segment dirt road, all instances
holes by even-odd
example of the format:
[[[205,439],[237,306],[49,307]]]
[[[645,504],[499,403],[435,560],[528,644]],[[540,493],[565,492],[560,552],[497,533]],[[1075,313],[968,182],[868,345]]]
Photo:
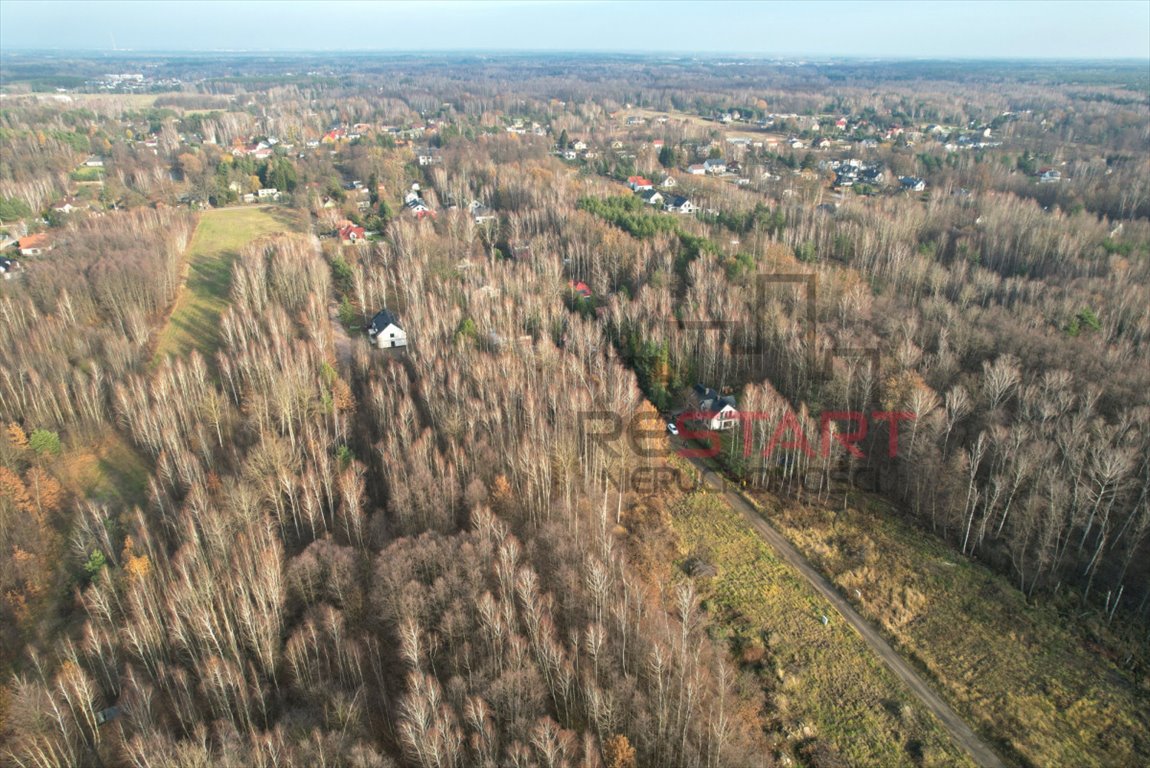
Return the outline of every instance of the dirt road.
[[[736,490],[724,490],[720,493],[732,507],[745,517],[754,529],[775,551],[781,559],[795,569],[821,595],[831,603],[897,677],[902,680],[923,705],[936,715],[958,746],[965,750],[977,764],[986,768],[1007,768],[1000,758],[934,690],[920,674],[892,648],[875,627],[862,617],[822,574],[755,510]],[[722,478],[710,469],[699,459],[690,459],[702,474],[706,487],[714,489],[726,487]]]

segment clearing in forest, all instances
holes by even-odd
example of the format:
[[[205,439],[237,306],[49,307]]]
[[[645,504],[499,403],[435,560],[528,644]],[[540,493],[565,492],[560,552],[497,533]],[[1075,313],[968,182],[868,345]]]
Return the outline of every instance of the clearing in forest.
[[[821,764],[904,766],[927,765],[972,765],[967,755],[957,748],[939,722],[900,683],[838,612],[781,559],[747,522],[718,495],[698,492],[682,497],[672,514],[672,524],[687,561],[704,561],[714,572],[698,581],[705,602],[745,669],[754,673],[768,694],[768,709],[804,759]]]
[[[251,241],[262,235],[290,231],[300,231],[301,227],[294,213],[287,209],[272,207],[239,207],[210,210],[202,213],[186,256],[184,284],[181,288],[168,321],[159,334],[153,364],[170,355],[182,356],[194,349],[209,357],[218,348],[220,317],[228,302],[232,265],[241,249]]]
[[[1150,749],[1150,716],[1135,674],[1119,669],[1114,662],[1136,654],[1142,639],[1110,632],[1100,616],[1078,633],[1047,596],[1031,605],[1014,585],[979,563],[963,558],[947,543],[898,518],[897,513],[878,497],[852,493],[852,504],[841,511],[762,498],[772,509],[771,522],[847,596],[858,610],[892,637],[903,652],[934,677],[939,687],[968,720],[1024,764],[1092,766],[1138,765]],[[1082,609],[1069,597],[1069,610]]]

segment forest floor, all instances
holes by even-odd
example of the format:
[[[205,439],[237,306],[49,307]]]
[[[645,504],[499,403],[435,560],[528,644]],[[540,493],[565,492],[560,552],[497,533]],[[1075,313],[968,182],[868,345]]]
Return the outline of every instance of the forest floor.
[[[980,564],[964,558],[948,544],[898,516],[885,500],[869,494],[852,494],[846,509],[786,502],[770,494],[758,494],[760,512],[826,576],[854,608],[879,627],[904,656],[915,663],[979,732],[991,739],[1004,755],[1024,764],[1093,766],[1134,765],[1150,750],[1150,691],[1107,658],[1118,656],[1103,624],[1087,632],[1071,630],[1054,606],[1028,604],[1017,587]]]
[[[195,348],[209,358],[219,346],[219,320],[228,303],[232,265],[243,247],[261,235],[301,230],[301,224],[289,209],[265,206],[221,208],[203,212],[186,254],[184,284],[176,298],[170,318],[159,333],[153,358],[154,365],[168,355],[183,356]]]

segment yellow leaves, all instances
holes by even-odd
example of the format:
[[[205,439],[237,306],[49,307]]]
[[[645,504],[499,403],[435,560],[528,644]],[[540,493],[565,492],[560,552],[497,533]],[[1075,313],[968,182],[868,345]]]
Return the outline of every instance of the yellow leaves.
[[[604,746],[604,756],[607,768],[636,768],[636,752],[625,735],[617,734],[608,739]]]
[[[41,518],[38,522],[43,522],[44,515],[59,511],[63,502],[64,492],[60,482],[39,466],[34,466],[26,474],[26,484],[34,505],[34,510]]]
[[[24,449],[28,447],[28,438],[26,433],[21,426],[13,422],[8,425],[6,430],[9,442],[17,448]]]
[[[340,411],[344,412],[353,411],[356,405],[355,399],[347,382],[342,379],[337,378],[332,385],[332,394],[335,407]]]
[[[7,499],[12,502],[19,511],[26,514],[31,512],[34,507],[26,486],[18,474],[6,467],[0,465],[0,499]]]
[[[134,541],[131,535],[127,535],[125,540],[121,555],[122,570],[127,576],[130,583],[135,583],[146,578],[151,571],[150,559],[145,555],[135,555],[134,550]]]
[[[929,388],[919,374],[912,370],[907,370],[891,376],[883,382],[883,404],[886,410],[891,411],[906,408],[911,399],[912,395],[915,391]]]
[[[127,574],[129,581],[134,583],[141,580],[145,579],[151,571],[150,559],[145,555],[135,556],[131,555],[124,560],[123,570]]]
[[[511,486],[506,476],[500,473],[495,479],[493,483],[490,495],[492,506],[496,513],[503,516],[511,510],[513,499],[513,494]]]

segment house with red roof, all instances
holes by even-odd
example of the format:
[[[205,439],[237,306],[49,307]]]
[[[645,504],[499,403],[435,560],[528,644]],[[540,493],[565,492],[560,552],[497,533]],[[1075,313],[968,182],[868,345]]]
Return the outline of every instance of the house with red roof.
[[[347,224],[339,228],[338,233],[341,243],[346,244],[353,244],[365,241],[365,229],[361,226],[357,226],[349,222]]]
[[[591,290],[584,281],[569,281],[569,288],[575,293],[579,295],[582,300],[590,299],[592,295]]]
[[[654,186],[652,182],[644,177],[640,176],[630,176],[627,181],[632,190],[638,192],[653,189]]]
[[[39,256],[52,248],[50,241],[49,235],[45,233],[37,233],[39,234],[28,235],[18,240],[18,247],[20,255],[26,257]]]

